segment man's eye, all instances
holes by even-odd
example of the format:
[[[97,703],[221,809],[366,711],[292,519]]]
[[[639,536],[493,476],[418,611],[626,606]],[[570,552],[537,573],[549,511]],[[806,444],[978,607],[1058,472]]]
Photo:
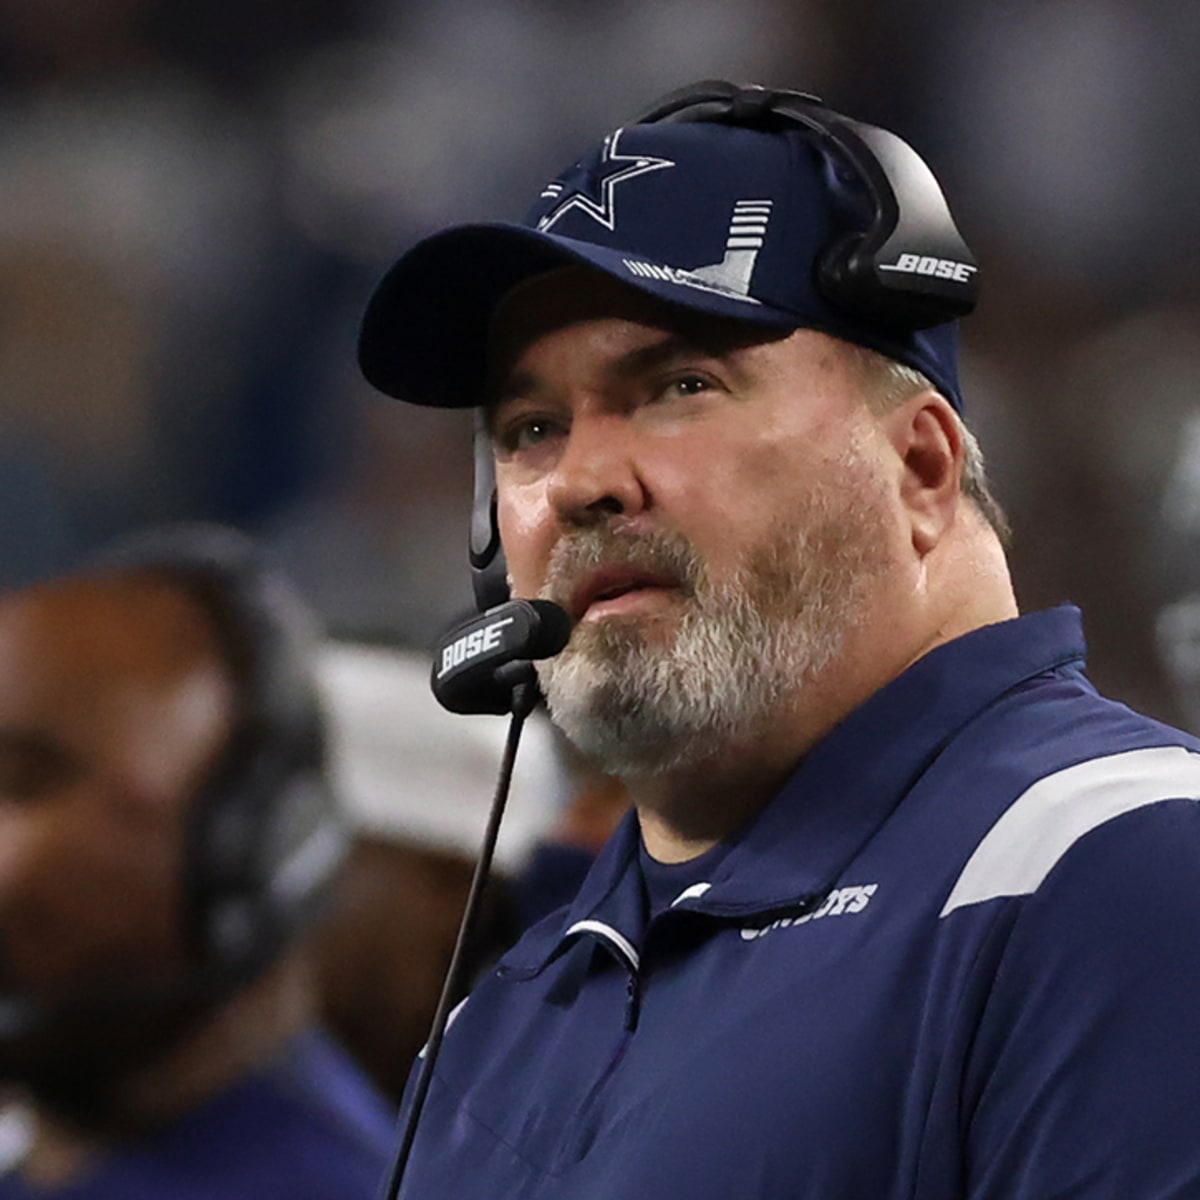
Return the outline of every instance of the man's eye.
[[[542,419],[531,419],[523,424],[519,431],[519,439],[526,444],[540,442],[550,435],[551,426],[549,421]]]
[[[675,377],[669,381],[663,391],[664,396],[693,396],[708,390],[712,387],[711,381],[703,375],[692,373],[687,373]]]
[[[496,439],[498,449],[502,452],[512,454],[533,448],[553,437],[558,430],[558,424],[550,418],[531,416],[509,422],[499,430]]]

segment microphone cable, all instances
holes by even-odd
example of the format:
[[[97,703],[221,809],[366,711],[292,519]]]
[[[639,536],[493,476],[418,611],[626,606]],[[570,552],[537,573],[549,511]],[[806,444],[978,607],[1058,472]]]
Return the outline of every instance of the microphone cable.
[[[510,787],[517,749],[525,720],[536,705],[538,696],[533,665],[525,661],[523,677],[513,685],[511,718],[492,805],[447,974],[413,1086],[411,1100],[399,1141],[380,1200],[397,1200],[414,1143],[419,1120],[432,1082],[434,1069],[456,996],[465,982],[462,978],[466,961],[466,951],[474,931]]]

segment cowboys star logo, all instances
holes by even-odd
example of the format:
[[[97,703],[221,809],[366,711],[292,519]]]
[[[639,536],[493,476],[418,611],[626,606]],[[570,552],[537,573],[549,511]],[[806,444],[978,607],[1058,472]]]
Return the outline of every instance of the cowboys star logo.
[[[617,185],[647,173],[675,166],[674,161],[642,154],[620,154],[618,147],[619,137],[625,131],[620,128],[605,138],[599,166],[590,179],[590,191],[596,194],[587,194],[577,188],[539,220],[536,229],[546,231],[570,210],[579,209],[610,231],[614,231],[616,222],[614,195]],[[542,196],[560,195],[561,185],[550,185]]]

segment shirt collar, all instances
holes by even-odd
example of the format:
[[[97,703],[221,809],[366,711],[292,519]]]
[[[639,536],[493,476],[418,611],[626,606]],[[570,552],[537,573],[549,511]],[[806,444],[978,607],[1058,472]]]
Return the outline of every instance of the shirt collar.
[[[733,838],[736,843],[714,872],[710,887],[680,902],[680,907],[717,916],[742,916],[793,907],[822,894],[885,821],[933,759],[965,724],[1005,693],[1031,677],[1074,663],[1081,666],[1086,652],[1079,609],[1067,605],[980,628],[933,649],[857,707],[809,752],[773,801]],[[585,918],[627,923],[627,934],[640,930],[641,885],[636,863],[639,835],[635,814],[628,813],[593,865],[558,932],[562,933]]]

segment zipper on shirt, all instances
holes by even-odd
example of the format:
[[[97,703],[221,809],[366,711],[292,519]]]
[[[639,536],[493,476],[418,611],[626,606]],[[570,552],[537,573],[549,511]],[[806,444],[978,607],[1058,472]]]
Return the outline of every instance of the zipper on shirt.
[[[627,1031],[633,1033],[636,1029],[640,1012],[640,977],[636,971],[630,971],[626,986],[626,998],[624,1026]]]

